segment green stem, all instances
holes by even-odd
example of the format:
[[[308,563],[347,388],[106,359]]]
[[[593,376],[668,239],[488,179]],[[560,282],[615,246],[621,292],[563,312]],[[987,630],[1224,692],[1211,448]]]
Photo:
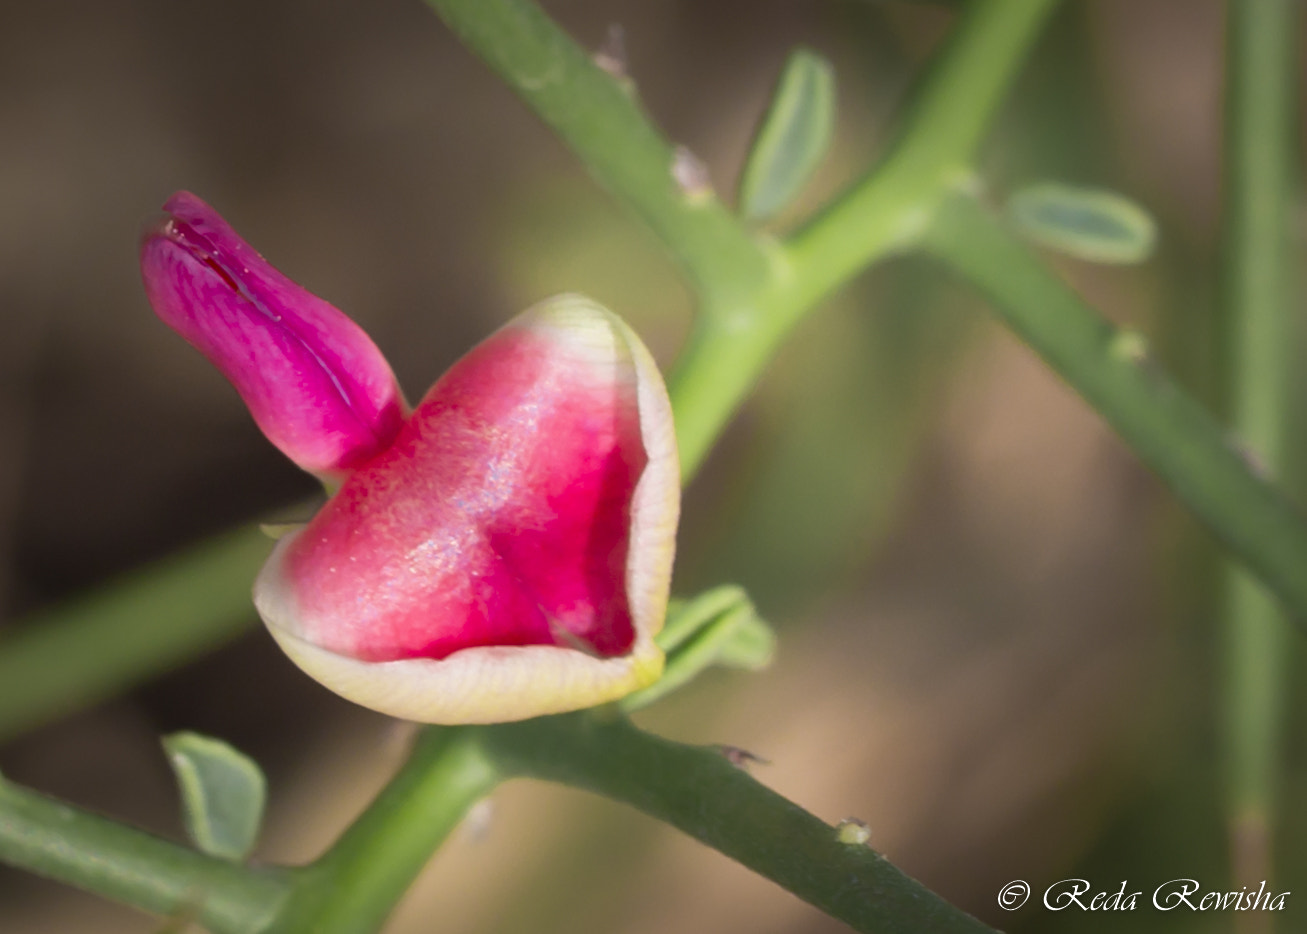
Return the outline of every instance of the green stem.
[[[766,276],[767,261],[758,245],[714,195],[684,192],[673,176],[674,147],[660,135],[640,107],[634,88],[595,65],[592,55],[576,43],[534,3],[523,0],[425,0],[462,42],[480,56],[580,158],[594,177],[651,228],[687,274],[701,298],[708,301],[727,300],[731,295],[748,292]]]
[[[378,929],[430,857],[472,806],[500,782],[500,773],[480,749],[474,731],[451,728],[429,728],[421,731],[406,763],[388,785],[322,858],[296,873],[295,893],[272,930],[286,934],[365,934]]]
[[[936,56],[908,107],[898,136],[884,161],[791,239],[788,253],[802,294],[796,304],[804,308],[889,251],[917,245],[930,227],[934,213],[953,187],[972,178],[977,151],[1010,86],[1057,0],[982,0],[968,4],[940,54]]]
[[[771,280],[733,305],[707,305],[669,381],[684,475],[692,476],[725,425],[756,382],[768,361],[798,321],[832,290],[884,256],[918,244],[939,204],[958,180],[969,177],[975,150],[1056,0],[985,0],[969,4],[941,53],[932,61],[895,143],[884,160],[784,245],[772,244]]]
[[[1295,0],[1231,0],[1228,14],[1224,208],[1222,267],[1223,300],[1230,331],[1230,397],[1234,428],[1268,474],[1278,474],[1283,467],[1292,325],[1289,278],[1288,210],[1291,200],[1299,3]],[[1226,674],[1224,724],[1233,877],[1236,885],[1267,879],[1270,872],[1288,657],[1288,627],[1274,600],[1261,583],[1233,562],[1227,569],[1224,613]]]
[[[289,891],[284,872],[243,867],[155,837],[137,829],[86,812],[0,779],[0,861],[158,914],[196,920],[217,934],[250,934],[263,931],[275,915]]]
[[[122,689],[204,653],[246,629],[254,617],[249,595],[251,583],[272,545],[256,528],[238,530],[142,569],[86,597],[30,617],[15,625],[15,632],[0,641],[0,741],[69,712],[114,695]]]
[[[701,317],[670,381],[684,477],[692,477],[728,419],[743,401],[783,338],[820,297],[890,250],[906,247],[927,228],[931,211],[950,182],[967,167],[983,133],[1042,22],[1058,0],[985,0],[971,3],[923,83],[919,99],[889,159],[786,246],[751,232],[712,195],[686,194],[671,176],[673,149],[642,112],[631,88],[597,66],[590,56],[528,0],[426,0],[453,31],[492,67],[569,146],[597,179],[653,229],[687,273],[701,302]]]
[[[1119,330],[1098,315],[973,198],[959,194],[944,208],[929,241],[929,249],[989,296],[999,316],[1110,423],[1134,451],[1293,611],[1301,624],[1307,622],[1307,529],[1294,507],[1272,486],[1258,478],[1221,426],[1197,403],[1178,389],[1147,356],[1142,336]]]
[[[480,729],[485,750],[504,772],[583,788],[630,805],[677,828],[757,872],[862,933],[930,931],[934,934],[975,934],[992,930],[911,879],[866,845],[840,843],[834,828],[752,779],[717,750],[678,744],[640,731],[624,719],[607,719],[586,712]]]

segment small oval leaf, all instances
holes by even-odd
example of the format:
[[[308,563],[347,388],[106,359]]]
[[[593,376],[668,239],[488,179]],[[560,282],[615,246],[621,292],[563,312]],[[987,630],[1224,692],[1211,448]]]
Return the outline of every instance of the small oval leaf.
[[[800,48],[791,53],[779,79],[769,108],[760,125],[742,174],[739,190],[739,209],[746,220],[758,222],[774,216],[789,204],[807,182],[828,149],[835,119],[835,85],[833,69],[825,59],[811,50]]]
[[[1129,199],[1110,191],[1078,188],[1058,183],[1042,183],[1027,187],[1013,195],[1008,204],[1008,215],[1013,226],[1025,237],[1044,246],[1087,261],[1110,264],[1128,264],[1141,262],[1151,254],[1156,238],[1156,224],[1146,211]]]
[[[236,862],[243,861],[253,848],[260,830],[266,794],[266,781],[260,768],[252,759],[220,740],[190,732],[181,732],[164,737],[163,745],[180,787],[185,825],[193,842],[203,852]]]

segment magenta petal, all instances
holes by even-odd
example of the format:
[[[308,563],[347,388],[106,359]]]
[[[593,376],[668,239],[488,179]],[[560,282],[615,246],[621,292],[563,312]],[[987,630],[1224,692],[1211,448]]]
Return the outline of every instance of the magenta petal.
[[[615,380],[611,362],[594,369],[563,335],[539,328],[509,327],[477,346],[451,369],[422,400],[389,449],[352,475],[287,554],[288,573],[297,583],[301,608],[318,623],[309,637],[326,649],[369,661],[443,656],[476,645],[581,644],[602,656],[626,653],[634,640],[624,581],[634,488],[647,459],[642,443],[634,378]]]
[[[194,195],[180,191],[163,206],[168,216],[145,234],[140,251],[145,290],[156,314],[218,367],[239,392],[264,434],[299,466],[321,476],[338,479],[391,444],[405,417],[404,403],[388,363],[360,327],[333,306],[289,280],[252,249],[216,212]]]
[[[468,353],[426,395],[389,448],[355,471],[307,526],[281,540],[255,586],[255,601],[270,630],[298,665],[339,693],[377,710],[428,722],[490,722],[574,709],[621,696],[657,678],[663,659],[653,639],[663,622],[671,571],[679,497],[676,448],[665,387],[647,350],[617,316],[578,296],[561,296],[525,313]]]

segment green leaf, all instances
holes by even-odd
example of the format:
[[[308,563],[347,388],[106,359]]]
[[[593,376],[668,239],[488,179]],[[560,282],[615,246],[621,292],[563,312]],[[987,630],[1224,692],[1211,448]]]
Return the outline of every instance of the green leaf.
[[[734,619],[729,637],[718,647],[717,664],[724,667],[754,671],[762,670],[769,666],[775,654],[776,637],[770,626],[756,615],[750,605],[749,612]]]
[[[747,593],[738,585],[721,585],[690,598],[670,598],[664,627],[655,638],[660,649],[669,654],[726,612],[750,601]]]
[[[260,768],[252,759],[220,740],[190,732],[179,732],[164,738],[163,744],[179,784],[182,799],[184,820],[191,839],[200,850],[211,855],[237,862],[243,861],[254,847],[260,829],[266,794],[266,781]]]
[[[835,86],[833,69],[825,59],[811,50],[800,48],[792,52],[780,76],[770,106],[761,123],[742,173],[738,199],[740,212],[748,221],[759,222],[772,217],[788,205],[807,182],[828,149],[835,119]]]
[[[1015,229],[1025,237],[1039,244],[1077,258],[1099,263],[1126,264],[1142,262],[1151,254],[1156,240],[1156,228],[1152,218],[1145,210],[1127,198],[1109,191],[1073,187],[1058,183],[1040,183],[1017,192],[1008,202],[1008,217]]]
[[[622,699],[621,706],[628,712],[642,708],[684,686],[709,667],[718,666],[757,671],[771,663],[775,647],[775,636],[768,624],[759,618],[752,602],[739,586],[727,585],[715,588],[688,600],[675,600],[670,607],[666,625],[656,638],[659,645],[667,654],[665,669],[659,681]]]

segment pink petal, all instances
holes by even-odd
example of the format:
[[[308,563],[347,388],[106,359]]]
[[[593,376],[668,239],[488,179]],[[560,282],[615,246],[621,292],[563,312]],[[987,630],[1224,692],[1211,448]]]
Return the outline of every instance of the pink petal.
[[[387,450],[356,471],[307,527],[281,541],[256,585],[256,603],[274,635],[300,665],[328,686],[363,704],[408,718],[438,722],[509,719],[581,707],[627,693],[658,676],[662,658],[652,640],[666,612],[680,485],[669,405],[657,368],[636,336],[614,315],[586,300],[566,295],[531,310],[474,348],[433,387]]]
[[[141,246],[142,275],[148,297],[158,316],[204,354],[233,383],[265,435],[299,466],[322,477],[339,478],[390,445],[406,414],[403,400],[387,362],[365,333],[338,309],[289,280],[259,255],[209,206],[189,192],[179,192],[163,206],[168,216],[146,233]]]

